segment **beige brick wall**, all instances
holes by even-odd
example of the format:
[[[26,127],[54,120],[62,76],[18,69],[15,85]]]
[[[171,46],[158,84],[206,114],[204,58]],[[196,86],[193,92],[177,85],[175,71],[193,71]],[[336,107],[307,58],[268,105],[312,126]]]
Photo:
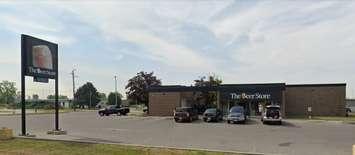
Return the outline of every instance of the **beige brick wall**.
[[[150,93],[149,94],[149,115],[154,116],[171,116],[173,115],[173,111],[176,107],[180,106],[181,95],[180,92],[152,92]]]
[[[308,106],[312,106],[312,115],[317,116],[345,116],[345,100],[346,90],[345,86],[317,86],[319,87],[311,86],[301,86],[303,87],[297,86],[299,87],[286,87],[286,116],[297,116],[302,115],[307,116],[308,114],[307,110]]]

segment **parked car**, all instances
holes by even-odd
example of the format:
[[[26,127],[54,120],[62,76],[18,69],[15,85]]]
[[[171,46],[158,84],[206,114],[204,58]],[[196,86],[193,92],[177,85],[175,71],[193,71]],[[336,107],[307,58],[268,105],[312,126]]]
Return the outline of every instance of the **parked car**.
[[[112,114],[121,115],[128,115],[126,114],[130,112],[130,111],[128,107],[122,107],[115,105],[110,105],[112,106],[108,106],[99,110],[98,113],[101,116],[108,116]]]
[[[148,112],[148,108],[146,107],[144,107],[143,110],[144,113],[147,113]]]
[[[245,112],[244,107],[240,106],[233,106],[230,110],[228,115],[227,117],[227,121],[228,125],[230,123],[245,123],[247,119],[246,113]]]
[[[221,110],[214,108],[209,108],[208,110],[207,108],[203,114],[203,121],[207,122],[216,121],[214,122],[222,121],[223,119],[223,115]]]
[[[268,105],[270,106],[266,106],[266,108],[262,116],[261,121],[264,123],[262,124],[271,123],[276,123],[280,125],[282,124],[282,120],[280,106],[278,105]]]
[[[350,107],[346,107],[345,109],[346,113],[346,117],[348,117],[351,112],[352,112]]]
[[[190,107],[179,107],[174,110],[174,118],[175,122],[183,122],[188,121],[186,122],[191,122],[198,119],[198,115],[197,111]]]

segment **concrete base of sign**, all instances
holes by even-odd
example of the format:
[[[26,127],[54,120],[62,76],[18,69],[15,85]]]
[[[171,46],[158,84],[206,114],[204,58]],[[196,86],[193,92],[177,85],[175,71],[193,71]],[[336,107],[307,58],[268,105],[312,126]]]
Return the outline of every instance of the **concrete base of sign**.
[[[8,128],[3,127],[3,128],[0,129],[0,140],[6,140],[14,138],[13,137],[13,130]]]
[[[51,130],[46,132],[48,133],[46,134],[53,135],[66,135],[67,133],[67,131],[63,130]]]

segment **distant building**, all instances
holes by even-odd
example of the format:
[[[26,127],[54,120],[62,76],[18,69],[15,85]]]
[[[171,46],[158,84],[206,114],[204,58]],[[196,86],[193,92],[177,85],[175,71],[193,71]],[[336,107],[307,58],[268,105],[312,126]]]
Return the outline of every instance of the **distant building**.
[[[36,103],[38,104],[45,103],[49,103],[54,105],[55,101],[55,99],[26,99],[26,102]],[[68,99],[58,99],[59,106],[63,108],[70,108],[72,103],[72,100]],[[20,104],[20,101],[19,102]]]

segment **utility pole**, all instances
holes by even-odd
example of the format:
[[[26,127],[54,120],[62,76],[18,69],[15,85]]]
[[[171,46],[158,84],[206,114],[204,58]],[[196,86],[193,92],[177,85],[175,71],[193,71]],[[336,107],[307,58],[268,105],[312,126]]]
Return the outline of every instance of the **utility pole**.
[[[117,106],[117,94],[118,96],[117,91],[117,76],[116,75],[114,76],[115,82],[115,103]]]
[[[72,82],[73,88],[72,92],[73,90],[72,94],[73,92],[73,98],[72,102],[74,102],[72,104],[76,103],[75,102],[75,78],[78,76],[75,76],[75,73],[76,69],[73,69],[71,73],[70,73],[72,77]],[[75,110],[75,105],[74,107],[74,112]]]

